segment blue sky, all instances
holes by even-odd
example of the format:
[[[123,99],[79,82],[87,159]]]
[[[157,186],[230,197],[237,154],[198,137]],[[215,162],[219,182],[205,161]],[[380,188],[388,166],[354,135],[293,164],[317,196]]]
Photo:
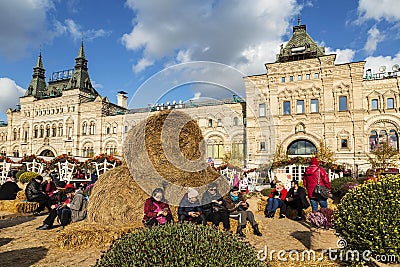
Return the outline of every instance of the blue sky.
[[[314,40],[325,47],[327,54],[334,53],[338,54],[336,63],[367,60],[367,67],[377,71],[380,65],[392,66],[400,63],[399,43],[400,35],[400,7],[397,0],[361,0],[357,1],[341,0],[265,0],[261,1],[237,0],[126,0],[68,0],[0,0],[0,120],[5,120],[5,109],[15,106],[29,84],[34,66],[41,47],[46,76],[50,77],[52,72],[73,68],[83,34],[86,55],[92,83],[100,93],[115,103],[117,91],[124,90],[132,100],[130,107],[144,106],[169,100],[188,99],[201,97],[218,98],[237,93],[243,96],[242,76],[265,73],[264,63],[273,62],[281,44],[287,42],[300,14],[302,24],[307,24],[307,31]]]

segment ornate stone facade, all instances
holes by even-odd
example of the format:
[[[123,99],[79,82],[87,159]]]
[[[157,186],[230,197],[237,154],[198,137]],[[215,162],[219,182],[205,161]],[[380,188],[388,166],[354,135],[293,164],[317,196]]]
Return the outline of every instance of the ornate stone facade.
[[[318,146],[320,140],[324,140],[327,147],[334,151],[338,162],[344,163],[354,169],[364,170],[368,168],[367,154],[380,142],[388,141],[394,147],[399,148],[398,139],[400,120],[400,94],[398,71],[389,73],[383,73],[368,77],[364,75],[364,61],[341,64],[335,64],[336,55],[319,55],[322,48],[317,51],[316,44],[309,44],[313,40],[307,35],[305,24],[293,27],[294,34],[292,38],[278,56],[276,62],[265,64],[267,72],[263,74],[245,77],[247,110],[247,127],[248,161],[250,166],[254,167],[267,162],[271,162],[278,143],[282,144],[290,156],[309,156]],[[307,47],[313,48],[318,52],[312,53],[307,51]]]
[[[113,155],[122,155],[123,135],[132,127],[148,116],[151,111],[147,108],[132,110],[126,110],[127,97],[125,92],[118,92],[118,104],[111,103],[106,97],[102,97],[92,86],[89,76],[84,48],[82,42],[74,69],[54,73],[47,84],[41,54],[33,71],[33,76],[25,96],[20,98],[19,109],[7,109],[7,124],[0,124],[0,154],[16,157],[33,154],[44,156],[57,156],[63,154],[67,154],[77,157],[90,157],[102,153]],[[231,155],[233,161],[239,165],[243,165],[245,144],[245,134],[243,122],[245,115],[245,102],[237,98],[210,102],[172,104],[158,109],[178,108],[197,120],[205,137],[207,149],[207,157],[212,157],[218,165],[225,155]]]

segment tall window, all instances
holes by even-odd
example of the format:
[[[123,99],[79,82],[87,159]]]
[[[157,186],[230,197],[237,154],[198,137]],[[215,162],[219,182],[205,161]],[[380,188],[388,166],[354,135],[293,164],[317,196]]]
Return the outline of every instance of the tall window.
[[[54,123],[52,126],[52,137],[56,137],[57,133],[56,125]]]
[[[233,124],[234,126],[238,126],[238,117],[234,117],[233,120]]]
[[[83,135],[87,135],[87,131],[88,129],[87,124],[88,123],[84,122],[82,128],[82,133]]]
[[[116,134],[117,132],[117,126],[113,126],[113,134]]]
[[[14,129],[13,132],[13,141],[17,140],[17,129]]]
[[[387,101],[387,109],[393,109],[394,107],[394,98],[388,98]]]
[[[304,100],[298,100],[297,103],[297,113],[299,114],[304,113]]]
[[[106,134],[110,134],[111,130],[110,132],[110,127],[106,127],[106,131],[105,132]]]
[[[314,78],[317,79],[319,78],[319,73],[314,73]]]
[[[318,101],[319,103],[318,99],[312,99],[311,102],[311,113],[318,113],[319,111],[319,105]]]
[[[282,77],[281,80],[282,83],[285,83],[286,80],[285,77]]]
[[[63,136],[63,125],[61,124],[59,124],[58,129],[58,133],[59,137]]]
[[[46,137],[50,137],[51,132],[50,127],[50,125],[47,125],[46,128]]]
[[[283,113],[284,115],[291,114],[290,107],[290,101],[284,101],[283,104]]]
[[[310,80],[310,74],[306,74],[306,80]]]
[[[209,119],[208,122],[208,127],[212,127],[213,124],[212,119]]]
[[[347,109],[347,96],[340,96],[339,99],[339,111],[346,111]]]
[[[90,124],[90,130],[89,128],[90,132],[90,135],[94,135],[95,133],[95,124],[96,123],[92,122]]]
[[[93,157],[94,155],[94,149],[92,144],[86,144],[83,148],[82,152],[82,156],[85,157]]]
[[[261,141],[260,144],[260,149],[261,151],[265,151],[266,150],[266,146],[265,141]]]
[[[40,133],[39,137],[42,138],[44,137],[44,128],[42,125],[40,128]]]
[[[208,144],[207,145],[207,157],[210,157],[216,159],[222,159],[224,155],[224,146],[222,141],[210,140]]]
[[[68,136],[67,137],[69,140],[72,139],[73,129],[74,128],[70,127],[68,129]]]
[[[266,115],[266,108],[265,104],[259,104],[259,117],[265,117]]]
[[[244,158],[244,143],[242,142],[234,142],[232,145],[232,159],[241,160],[245,159]]]
[[[292,82],[294,81],[294,77],[291,75],[289,78],[291,83]]]
[[[346,139],[341,139],[341,148],[348,148],[348,140]]]
[[[298,75],[298,81],[301,81],[302,79],[302,75]]]
[[[378,99],[372,99],[371,104],[371,110],[377,110],[378,108]]]
[[[34,135],[33,133],[34,137],[34,138],[38,138],[38,126],[35,126],[34,129]]]
[[[107,144],[106,149],[105,151],[107,155],[111,156],[112,155],[116,155],[117,153],[117,147],[115,143],[111,142],[112,143]]]

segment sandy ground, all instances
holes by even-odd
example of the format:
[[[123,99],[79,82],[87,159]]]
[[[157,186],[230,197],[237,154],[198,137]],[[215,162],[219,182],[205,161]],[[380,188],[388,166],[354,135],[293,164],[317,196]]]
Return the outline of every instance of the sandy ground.
[[[5,212],[0,212],[0,266],[16,266],[20,267],[29,266],[93,266],[101,255],[107,248],[93,248],[82,250],[67,250],[58,248],[56,243],[57,235],[61,228],[59,227],[44,231],[36,230],[36,227],[41,226],[45,216],[35,217],[31,215],[12,214]],[[256,218],[262,222],[262,237],[257,237],[252,234],[248,234],[247,240],[258,249],[263,249],[266,244],[269,250],[277,250],[284,249],[288,251],[294,249],[301,250],[308,249],[309,243],[309,229],[304,223],[293,221],[289,219],[267,219],[261,214],[255,212]],[[258,198],[249,199],[251,210],[256,211]]]

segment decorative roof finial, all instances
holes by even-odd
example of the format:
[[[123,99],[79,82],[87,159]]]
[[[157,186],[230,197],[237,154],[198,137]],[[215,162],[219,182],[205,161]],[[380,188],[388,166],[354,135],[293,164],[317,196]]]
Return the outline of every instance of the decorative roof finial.
[[[300,26],[301,20],[300,19],[300,15],[298,15],[298,26]]]

